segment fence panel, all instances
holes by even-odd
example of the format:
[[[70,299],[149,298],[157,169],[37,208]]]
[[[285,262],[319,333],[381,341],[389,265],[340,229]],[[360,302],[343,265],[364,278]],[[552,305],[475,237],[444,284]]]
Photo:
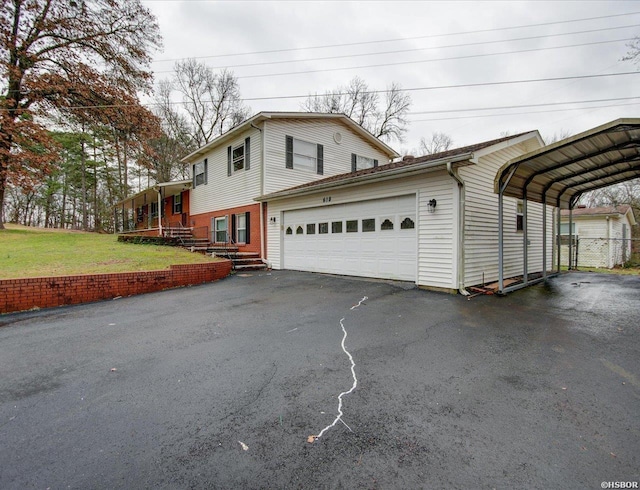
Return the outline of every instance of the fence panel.
[[[565,235],[561,237],[561,243],[560,252],[561,266],[572,268],[611,268],[624,265],[632,260],[632,250],[637,248],[637,239],[609,238],[587,238],[573,237],[573,247],[571,261],[569,265],[569,237]]]

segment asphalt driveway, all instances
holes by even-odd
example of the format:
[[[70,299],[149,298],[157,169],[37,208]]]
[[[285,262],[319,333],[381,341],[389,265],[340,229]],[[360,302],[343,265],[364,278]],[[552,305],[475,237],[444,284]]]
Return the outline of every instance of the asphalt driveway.
[[[0,316],[0,488],[564,488],[600,488],[603,481],[640,482],[640,277],[573,273],[504,297],[480,297],[472,299],[423,291],[405,285],[301,273],[276,271],[235,276],[212,284],[87,305]],[[342,397],[343,418],[330,427],[338,415],[338,395],[353,388],[355,373],[355,391]],[[306,442],[329,426],[319,440]],[[342,350],[343,325],[348,334]]]

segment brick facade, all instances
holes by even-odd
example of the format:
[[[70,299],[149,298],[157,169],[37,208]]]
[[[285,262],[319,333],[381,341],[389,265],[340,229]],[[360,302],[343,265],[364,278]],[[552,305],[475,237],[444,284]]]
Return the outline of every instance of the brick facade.
[[[167,270],[67,276],[0,280],[0,313],[29,310],[35,307],[42,308],[76,304],[158,291],[182,286],[193,285],[219,280],[230,274],[232,263],[226,260],[208,263],[196,264],[173,265]]]
[[[229,231],[231,227],[231,216],[248,212],[250,213],[249,233],[249,243],[243,244],[237,244],[239,252],[250,252],[261,253],[260,214],[260,204],[247,205],[205,213],[190,216],[190,225],[196,228],[200,228],[207,227],[209,231],[209,236],[211,240],[212,224],[212,219],[227,216]]]

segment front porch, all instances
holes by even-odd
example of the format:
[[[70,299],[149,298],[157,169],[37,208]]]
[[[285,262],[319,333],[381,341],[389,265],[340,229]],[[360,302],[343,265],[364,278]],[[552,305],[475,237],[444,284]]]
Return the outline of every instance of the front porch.
[[[114,208],[117,233],[122,234],[133,234],[145,236],[176,236],[191,227],[189,212],[189,191],[192,184],[191,180],[161,183],[144,190],[117,203]],[[203,236],[208,238],[208,229]]]

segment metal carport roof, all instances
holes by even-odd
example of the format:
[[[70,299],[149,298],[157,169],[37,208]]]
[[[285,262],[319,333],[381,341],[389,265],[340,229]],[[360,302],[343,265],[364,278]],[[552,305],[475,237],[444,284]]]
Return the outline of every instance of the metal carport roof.
[[[510,160],[497,173],[494,184],[496,192],[499,196],[499,292],[502,293],[528,285],[528,264],[527,201],[533,201],[555,207],[558,211],[556,238],[560,248],[560,208],[573,209],[581,195],[587,192],[640,177],[640,118],[625,118],[616,120]],[[516,286],[504,287],[504,236],[503,200],[504,196],[523,199],[523,283]],[[547,277],[546,265],[547,261],[547,206],[543,206],[542,269],[542,279]],[[569,260],[571,264],[572,246],[569,238]],[[560,253],[557,257],[557,270],[560,271]]]
[[[613,121],[521,156],[508,162],[497,174],[495,182],[495,191],[504,195],[564,208],[572,208],[583,193],[593,190],[640,177],[640,118],[627,118]]]

